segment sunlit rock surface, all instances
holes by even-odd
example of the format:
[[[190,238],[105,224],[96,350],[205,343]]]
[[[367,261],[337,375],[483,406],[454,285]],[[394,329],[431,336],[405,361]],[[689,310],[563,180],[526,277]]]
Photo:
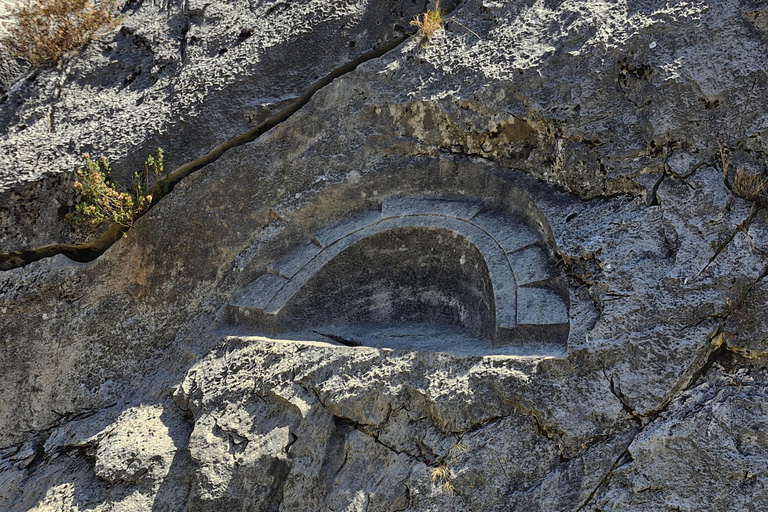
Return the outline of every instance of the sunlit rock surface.
[[[563,3],[464,1],[427,44],[414,37],[321,88],[301,110],[253,142],[233,149],[182,181],[98,260],[78,264],[61,255],[0,273],[0,508],[7,510],[133,510],[396,511],[759,510],[767,507],[765,414],[768,331],[768,226],[761,191],[731,191],[737,170],[767,178],[762,133],[768,123],[767,7],[752,1],[606,3],[576,0]],[[166,148],[169,168],[194,159],[278,111],[328,72],[411,30],[408,21],[426,7],[409,2],[317,2],[126,3],[121,25],[61,64],[22,72],[0,101],[0,252],[88,239],[60,220],[75,202],[71,173],[83,152],[109,155],[124,179],[156,146]],[[511,323],[544,327],[499,337]]]

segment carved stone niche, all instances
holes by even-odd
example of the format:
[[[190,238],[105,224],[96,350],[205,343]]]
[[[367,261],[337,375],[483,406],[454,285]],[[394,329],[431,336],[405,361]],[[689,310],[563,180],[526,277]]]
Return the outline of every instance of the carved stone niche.
[[[327,334],[330,338],[349,342],[349,337],[332,333],[354,333],[352,344],[367,345],[365,333],[390,330],[403,337],[427,327],[462,331],[487,353],[501,347],[520,346],[527,352],[565,351],[569,332],[569,303],[567,286],[554,261],[551,250],[541,232],[519,215],[494,209],[482,201],[463,197],[429,197],[386,198],[374,209],[324,227],[266,268],[265,272],[233,298],[228,310],[231,322],[268,334],[304,331]]]

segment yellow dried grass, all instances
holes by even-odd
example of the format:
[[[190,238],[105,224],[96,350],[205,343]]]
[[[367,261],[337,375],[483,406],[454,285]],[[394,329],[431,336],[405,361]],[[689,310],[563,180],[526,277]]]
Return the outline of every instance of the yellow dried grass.
[[[117,24],[117,19],[114,14],[117,4],[115,0],[104,0],[97,5],[88,0],[28,0],[25,5],[10,12],[14,21],[9,28],[9,34],[5,41],[17,57],[23,58],[33,64],[38,64],[46,62],[56,63],[68,52],[82,46],[91,40],[98,29],[111,27]]]
[[[440,8],[440,2],[437,0],[435,6],[435,10],[429,10],[425,13],[414,17],[410,24],[415,26],[418,28],[420,37],[425,44],[430,41],[433,36],[443,25],[443,12]]]

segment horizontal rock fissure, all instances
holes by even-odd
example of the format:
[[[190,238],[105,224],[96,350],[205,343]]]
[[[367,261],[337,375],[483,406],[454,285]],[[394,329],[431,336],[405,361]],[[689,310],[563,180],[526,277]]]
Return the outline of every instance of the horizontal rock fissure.
[[[221,144],[202,157],[182,165],[169,174],[164,180],[170,194],[175,185],[191,174],[214,162],[231,149],[252,142],[264,134],[288,119],[310,101],[317,92],[338,78],[353,71],[360,65],[368,61],[381,57],[407,40],[412,34],[405,34],[393,39],[388,43],[363,54],[357,58],[335,69],[312,85],[306,92],[295,100],[287,107],[252,129]],[[76,262],[87,262],[95,260],[100,256],[128,230],[123,226],[113,225],[105,234],[95,241],[83,244],[54,244],[42,247],[0,254],[0,271],[5,271],[25,266],[36,261],[62,254]]]
[[[321,332],[314,330],[312,332],[328,338],[332,340],[347,346],[352,347],[359,347],[363,346],[361,342],[328,333]]]

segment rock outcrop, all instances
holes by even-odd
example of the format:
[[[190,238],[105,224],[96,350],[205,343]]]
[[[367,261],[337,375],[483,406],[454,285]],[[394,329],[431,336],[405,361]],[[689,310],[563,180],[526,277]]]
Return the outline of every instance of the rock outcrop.
[[[428,42],[405,36],[424,3],[313,0],[306,2],[127,2],[120,26],[55,67],[31,69],[11,86],[0,104],[4,164],[0,176],[0,250],[5,253],[95,237],[59,221],[76,199],[70,184],[80,153],[107,154],[125,177],[158,145],[166,149],[170,169],[196,159],[281,110],[309,90],[306,103],[249,143],[232,144],[180,182],[97,260],[77,263],[59,253],[0,274],[0,510],[280,510],[415,511],[760,510],[766,508],[768,310],[768,179],[762,134],[768,123],[767,6],[750,0],[608,3],[590,0],[502,2],[481,0],[449,5],[443,28]]]

